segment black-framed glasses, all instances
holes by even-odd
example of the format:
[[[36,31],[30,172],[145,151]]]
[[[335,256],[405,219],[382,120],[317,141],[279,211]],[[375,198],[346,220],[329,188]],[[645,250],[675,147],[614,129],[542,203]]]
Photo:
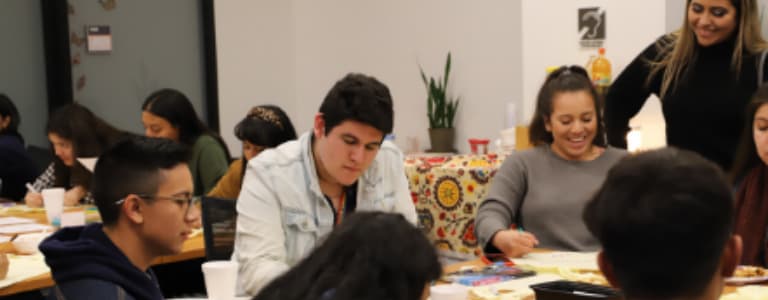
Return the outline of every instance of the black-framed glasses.
[[[182,206],[186,205],[185,215],[189,215],[191,207],[195,206],[200,203],[202,197],[196,196],[168,196],[154,195],[140,194],[136,194],[136,196],[143,199],[160,200],[168,200],[173,201]],[[115,202],[116,205],[120,205],[125,201],[125,197]]]

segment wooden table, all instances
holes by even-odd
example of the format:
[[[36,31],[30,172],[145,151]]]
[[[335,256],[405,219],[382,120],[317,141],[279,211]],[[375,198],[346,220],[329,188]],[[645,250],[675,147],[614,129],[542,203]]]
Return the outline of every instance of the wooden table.
[[[181,253],[173,255],[160,257],[153,262],[154,265],[164,264],[205,257],[205,248],[203,234],[201,233],[185,241]],[[55,284],[50,273],[48,273],[25,280],[4,288],[0,289],[0,297],[51,287]],[[20,213],[2,214],[1,216],[12,216],[30,218],[42,223],[46,221],[46,217],[44,212],[32,212],[30,213]],[[0,243],[0,251],[8,253],[16,252],[11,243]],[[79,208],[69,208],[65,211],[77,211]]]
[[[470,266],[475,267],[484,266],[485,264],[479,259],[476,259],[468,261],[452,264],[444,267],[443,272],[448,273],[458,271],[463,267]],[[723,289],[722,295],[724,295],[735,292],[738,287],[739,286],[725,285]],[[530,299],[536,299],[534,297]]]

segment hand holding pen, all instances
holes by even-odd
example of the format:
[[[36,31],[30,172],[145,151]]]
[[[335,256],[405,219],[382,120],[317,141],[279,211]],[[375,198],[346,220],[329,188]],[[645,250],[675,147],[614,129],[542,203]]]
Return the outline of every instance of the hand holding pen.
[[[532,233],[526,232],[520,227],[516,229],[512,228],[498,231],[493,237],[492,244],[498,249],[504,253],[507,257],[520,257],[532,251],[539,243],[538,239]]]
[[[42,207],[43,203],[42,195],[40,191],[36,190],[32,184],[28,183],[26,185],[28,191],[24,198],[25,202],[25,204],[29,207]]]

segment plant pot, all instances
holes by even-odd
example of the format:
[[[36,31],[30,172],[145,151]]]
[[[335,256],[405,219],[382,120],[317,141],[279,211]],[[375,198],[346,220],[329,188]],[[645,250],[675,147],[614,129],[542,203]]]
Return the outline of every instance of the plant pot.
[[[430,128],[429,132],[431,147],[427,152],[450,152],[455,153],[456,149],[454,148],[455,130],[454,128]]]

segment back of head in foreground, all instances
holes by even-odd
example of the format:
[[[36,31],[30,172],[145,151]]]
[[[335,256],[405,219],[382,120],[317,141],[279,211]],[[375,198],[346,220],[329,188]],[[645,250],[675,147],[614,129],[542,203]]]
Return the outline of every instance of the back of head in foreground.
[[[425,288],[430,282],[440,277],[441,269],[434,248],[421,231],[405,220],[402,215],[382,212],[357,212],[344,219],[341,225],[334,230],[323,243],[297,265],[264,288],[253,300],[279,299],[284,300],[321,299],[326,300],[366,299],[375,300],[381,299],[414,300],[421,299]]]
[[[628,299],[717,299],[721,293],[723,278],[732,273],[740,258],[742,240],[732,234],[734,209],[730,189],[721,171],[715,164],[692,152],[674,148],[666,148],[629,156],[621,161],[610,170],[605,182],[585,209],[584,218],[586,225],[601,243],[603,248],[598,260],[601,269],[611,284],[622,289]]]

